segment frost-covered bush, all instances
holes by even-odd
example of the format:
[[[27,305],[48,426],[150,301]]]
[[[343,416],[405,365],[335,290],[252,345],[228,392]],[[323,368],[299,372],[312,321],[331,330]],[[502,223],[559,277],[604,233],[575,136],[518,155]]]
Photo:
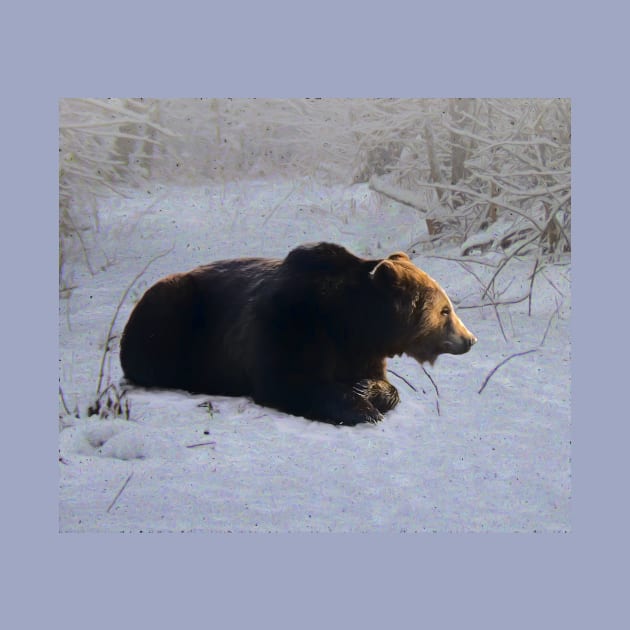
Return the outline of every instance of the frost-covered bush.
[[[186,99],[162,101],[159,106],[162,122],[178,133],[170,159],[160,163],[163,177],[178,181],[218,181],[277,176],[291,177],[308,175],[328,184],[370,182],[373,189],[411,205],[426,223],[431,237],[454,239],[462,244],[462,254],[494,247],[506,250],[531,238],[546,254],[570,251],[570,101],[561,99],[308,99]],[[486,231],[479,239],[468,239]]]
[[[90,238],[100,229],[96,198],[102,194],[118,194],[124,196],[127,187],[143,185],[153,176],[153,162],[165,152],[164,138],[172,137],[172,133],[159,124],[159,102],[140,99],[61,99],[59,103],[59,278],[61,292],[68,288],[68,278],[65,272],[66,259],[78,251],[82,252],[88,268],[93,272],[90,256]],[[156,147],[160,147],[161,153],[156,153]]]
[[[426,225],[431,240],[447,239],[460,244],[462,255],[493,249],[510,254],[535,253],[556,255],[570,250],[571,195],[570,102],[566,99],[321,99],[63,99],[60,103],[60,286],[65,258],[69,251],[82,252],[89,267],[90,234],[99,229],[95,198],[101,193],[124,193],[129,186],[144,186],[150,181],[196,185],[204,183],[278,177],[293,178],[308,176],[325,184],[369,183],[373,190],[411,206]]]
[[[407,142],[398,162],[392,166],[387,177],[371,177],[372,187],[419,210],[426,219],[429,235],[434,238],[455,238],[462,246],[462,254],[493,248],[511,252],[518,248],[521,253],[535,246],[540,253],[555,254],[571,251],[570,231],[571,201],[570,102],[565,99],[542,100],[538,99],[455,99],[427,109],[420,132],[411,142]]]

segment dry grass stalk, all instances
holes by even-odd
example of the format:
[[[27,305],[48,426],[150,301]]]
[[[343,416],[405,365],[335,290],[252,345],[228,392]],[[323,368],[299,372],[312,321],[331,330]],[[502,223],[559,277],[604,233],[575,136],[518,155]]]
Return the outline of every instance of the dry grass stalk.
[[[129,474],[129,475],[120,489],[110,504],[106,511],[108,513],[109,513],[127,486],[133,475],[133,472]]]

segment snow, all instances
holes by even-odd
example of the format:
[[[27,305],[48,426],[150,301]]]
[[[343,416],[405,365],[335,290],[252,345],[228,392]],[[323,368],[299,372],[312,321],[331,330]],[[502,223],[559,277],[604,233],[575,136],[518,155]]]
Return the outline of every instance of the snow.
[[[115,321],[114,334],[120,334],[133,305],[145,289],[162,276],[219,259],[250,255],[282,257],[297,244],[322,240],[338,242],[360,255],[383,256],[416,243],[424,233],[424,221],[413,209],[383,199],[365,185],[325,187],[307,178],[291,182],[262,180],[196,187],[158,187],[100,200],[98,240],[91,245],[93,276],[78,257],[72,268],[72,295],[59,303],[60,386],[70,411],[78,407],[81,417],[61,413],[59,437],[59,528],[60,532],[563,532],[571,530],[570,337],[570,266],[568,260],[547,267],[535,277],[530,317],[527,300],[499,308],[505,339],[493,308],[465,308],[481,303],[482,279],[489,280],[495,267],[468,262],[469,273],[457,261],[460,249],[455,245],[413,253],[414,261],[445,287],[467,327],[480,339],[466,356],[442,356],[429,371],[440,394],[416,362],[404,356],[390,360],[388,366],[416,389],[392,373],[390,379],[400,391],[402,402],[377,425],[339,427],[313,422],[256,405],[247,398],[195,396],[179,391],[130,390],[131,419],[86,417],[86,409],[93,402],[107,331],[122,294],[145,264],[163,252],[134,286]],[[527,295],[534,260],[512,261],[497,279],[502,301]],[[116,338],[106,364],[106,376],[116,385],[121,377]],[[513,358],[499,368],[479,394],[484,379],[505,358],[537,347],[535,352]],[[492,262],[497,254],[491,252],[474,260]]]

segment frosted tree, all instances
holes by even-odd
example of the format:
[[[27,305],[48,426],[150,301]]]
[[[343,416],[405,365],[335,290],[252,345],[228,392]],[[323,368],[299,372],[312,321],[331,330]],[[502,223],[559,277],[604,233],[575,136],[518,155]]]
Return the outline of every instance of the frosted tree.
[[[570,102],[564,99],[541,100],[533,99],[496,100],[488,99],[448,101],[444,108],[431,108],[424,117],[422,133],[413,140],[397,165],[393,165],[388,176],[373,175],[369,182],[375,190],[416,208],[426,219],[429,235],[461,242],[463,255],[494,249],[510,252],[537,248],[540,253],[552,255],[570,251],[570,197]],[[429,199],[422,191],[430,191]]]
[[[554,258],[570,250],[571,195],[570,184],[570,102],[566,99],[222,99],[65,99],[60,102],[60,278],[68,249],[81,251],[90,266],[88,236],[98,229],[97,195],[125,193],[129,186],[144,186],[149,180],[192,185],[259,178],[313,178],[328,184],[368,183],[374,191],[410,206],[419,216],[418,242],[424,232],[419,223],[425,222],[430,244],[443,241],[459,244],[462,257],[491,250],[508,256],[527,254]],[[400,246],[415,247],[408,242]]]
[[[159,124],[159,102],[140,99],[61,99],[59,103],[59,270],[60,290],[63,296],[69,287],[65,271],[66,259],[79,248],[90,271],[94,272],[90,256],[90,238],[99,231],[99,223],[97,199],[100,195],[113,193],[125,197],[128,187],[144,185],[152,174],[152,164],[156,157],[155,147],[164,146],[164,138],[173,136],[172,132]]]

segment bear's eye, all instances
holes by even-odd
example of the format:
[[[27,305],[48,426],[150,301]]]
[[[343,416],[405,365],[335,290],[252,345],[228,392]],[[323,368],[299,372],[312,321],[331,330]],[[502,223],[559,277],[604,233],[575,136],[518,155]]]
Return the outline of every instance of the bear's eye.
[[[441,310],[441,315],[446,316],[450,315],[451,309],[450,311],[450,307],[446,306]]]

